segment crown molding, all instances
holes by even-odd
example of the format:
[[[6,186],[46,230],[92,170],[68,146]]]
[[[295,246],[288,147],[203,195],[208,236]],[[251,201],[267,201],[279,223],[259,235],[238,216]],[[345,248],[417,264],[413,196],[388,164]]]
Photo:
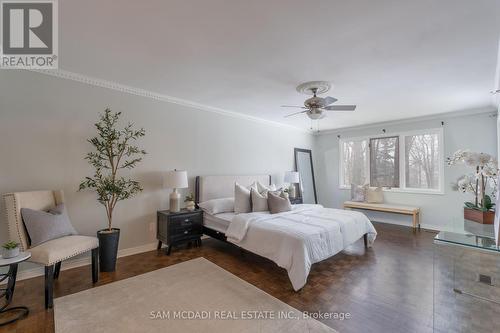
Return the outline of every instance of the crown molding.
[[[387,121],[355,126],[332,129],[316,132],[312,135],[319,136],[333,134],[339,134],[345,132],[357,130],[361,130],[375,128],[383,126],[390,126],[424,121],[441,120],[452,118],[469,116],[474,115],[481,115],[488,114],[496,117],[497,111],[492,105],[491,107],[487,107],[465,110],[442,113],[430,115]]]
[[[242,119],[281,128],[285,128],[305,133],[313,134],[310,130],[308,130],[258,117],[247,115],[240,113],[206,105],[188,100],[183,99],[147,90],[122,84],[114,81],[110,81],[60,69],[54,70],[33,69],[29,71],[51,76],[62,79],[66,79],[93,86],[112,90],[127,94],[134,95],[159,101],[180,105],[186,107],[197,109],[235,118]]]
[[[192,101],[171,96],[119,83],[60,69],[54,70],[32,69],[27,71],[29,71],[51,76],[56,78],[65,79],[97,87],[109,89],[123,93],[142,97],[168,103],[174,104],[231,117],[245,120],[276,127],[288,129],[317,136],[332,134],[355,130],[366,129],[382,126],[396,125],[400,124],[444,118],[456,117],[492,113],[497,111],[494,107],[488,108],[489,107],[468,110],[449,112],[425,116],[415,117],[348,127],[338,128],[315,132],[308,129],[304,129],[274,121],[248,115],[216,107],[206,105]]]

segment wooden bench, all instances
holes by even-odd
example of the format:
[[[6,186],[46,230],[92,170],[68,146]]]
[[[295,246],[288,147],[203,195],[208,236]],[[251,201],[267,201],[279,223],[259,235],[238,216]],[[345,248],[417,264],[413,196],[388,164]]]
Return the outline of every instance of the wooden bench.
[[[411,215],[413,218],[413,228],[416,229],[416,228],[420,229],[420,208],[418,207],[407,206],[394,204],[380,203],[382,204],[373,203],[346,201],[343,205],[344,209],[361,209],[375,211],[394,213],[407,215]]]

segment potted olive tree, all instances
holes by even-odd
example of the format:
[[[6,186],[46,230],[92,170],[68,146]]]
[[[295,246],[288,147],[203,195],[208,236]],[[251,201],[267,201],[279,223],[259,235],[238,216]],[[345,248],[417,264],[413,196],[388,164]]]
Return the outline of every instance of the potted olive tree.
[[[85,158],[94,169],[94,175],[84,179],[79,186],[79,190],[89,189],[97,192],[97,201],[105,207],[108,227],[97,232],[97,236],[99,240],[99,248],[100,270],[106,272],[115,271],[120,229],[112,227],[114,209],[117,203],[122,200],[129,199],[142,190],[139,182],[119,175],[120,170],[133,168],[139,163],[146,152],[133,144],[139,138],[145,135],[145,129],[133,130],[133,124],[129,124],[123,128],[117,128],[121,112],[113,113],[109,108],[99,116],[99,120],[95,125],[98,134],[87,141],[92,145],[94,150],[88,153]]]

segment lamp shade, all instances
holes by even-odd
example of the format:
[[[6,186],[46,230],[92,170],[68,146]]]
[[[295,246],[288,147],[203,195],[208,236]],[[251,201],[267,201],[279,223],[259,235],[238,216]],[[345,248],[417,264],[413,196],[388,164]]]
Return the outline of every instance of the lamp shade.
[[[175,171],[170,171],[165,174],[164,177],[163,184],[164,188],[174,189],[175,188],[187,188],[188,184],[187,171],[177,170],[173,170]]]
[[[287,171],[286,173],[285,171],[284,182],[287,183],[299,183],[299,173],[295,171]]]

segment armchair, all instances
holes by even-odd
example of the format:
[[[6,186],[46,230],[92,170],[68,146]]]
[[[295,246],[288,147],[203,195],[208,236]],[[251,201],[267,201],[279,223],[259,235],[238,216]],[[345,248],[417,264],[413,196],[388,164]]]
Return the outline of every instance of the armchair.
[[[62,261],[88,251],[92,252],[92,280],[94,284],[98,281],[98,250],[99,246],[98,239],[94,237],[76,235],[66,236],[48,241],[33,247],[30,247],[28,236],[21,218],[21,208],[28,208],[38,210],[47,210],[56,206],[64,202],[64,194],[60,189],[55,191],[41,191],[9,193],[4,195],[9,233],[10,239],[19,243],[22,251],[29,250],[33,256],[28,260],[45,266],[45,308],[52,308],[53,304],[53,283],[59,276]]]

